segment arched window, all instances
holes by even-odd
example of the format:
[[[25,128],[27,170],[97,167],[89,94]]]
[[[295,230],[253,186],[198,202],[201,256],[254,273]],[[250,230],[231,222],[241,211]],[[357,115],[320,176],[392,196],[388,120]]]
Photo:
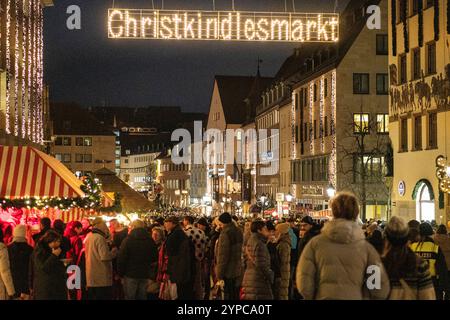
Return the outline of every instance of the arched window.
[[[413,197],[415,197],[416,203],[416,219],[419,221],[430,221],[435,220],[435,210],[434,193],[431,184],[426,180],[422,180],[417,183],[413,193]]]

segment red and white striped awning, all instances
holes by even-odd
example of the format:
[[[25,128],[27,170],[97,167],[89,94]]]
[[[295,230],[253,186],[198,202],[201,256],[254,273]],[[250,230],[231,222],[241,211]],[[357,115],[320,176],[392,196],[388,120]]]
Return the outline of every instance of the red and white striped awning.
[[[80,187],[83,183],[66,167],[56,159],[38,150],[31,147],[19,146],[0,146],[0,198],[7,198],[11,199],[20,198],[39,198],[46,197],[51,198],[55,197],[64,198],[69,198],[84,197],[84,194]]]

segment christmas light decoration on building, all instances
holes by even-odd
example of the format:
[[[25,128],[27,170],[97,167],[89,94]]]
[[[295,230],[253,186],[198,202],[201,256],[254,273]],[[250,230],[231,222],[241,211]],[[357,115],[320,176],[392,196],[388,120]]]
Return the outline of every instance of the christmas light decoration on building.
[[[9,70],[11,69],[11,54],[10,50],[11,50],[10,46],[11,26],[11,0],[7,0],[6,13],[6,71],[7,69],[6,76],[6,99],[5,122],[5,130],[7,134],[11,134],[10,112],[11,112],[10,108],[11,92],[11,83],[10,74]]]
[[[26,113],[26,82],[25,84],[26,76],[26,64],[27,66],[26,55],[27,33],[26,16],[25,14],[27,1],[23,0],[22,3],[22,42],[21,51],[22,53],[21,80],[21,137],[25,140],[27,132],[26,127],[27,120]]]
[[[32,118],[32,112],[31,89],[31,84],[32,84],[31,80],[32,60],[31,61],[32,55],[32,31],[31,27],[32,5],[32,0],[26,2],[28,6],[27,29],[27,36],[28,34],[27,41],[28,42],[27,49],[27,63],[26,67],[27,69],[27,108],[27,133],[28,139],[32,140],[32,132],[31,128]]]
[[[325,147],[324,126],[324,118],[325,98],[325,76],[322,76],[320,80],[320,114],[319,129],[321,141],[321,152],[324,153],[325,151]]]
[[[329,179],[330,185],[336,189],[337,187],[337,177],[336,179],[337,171],[337,152],[336,129],[336,97],[337,91],[336,74],[336,70],[333,70],[332,74],[331,89],[331,112],[330,127],[332,138],[332,149],[330,158],[329,171]]]
[[[314,121],[314,82],[311,82],[309,86],[309,114],[310,124],[309,128],[310,140],[310,154],[314,156],[314,150],[315,136],[313,135],[314,131],[313,125]]]
[[[311,42],[338,42],[339,26],[339,15],[334,13],[320,13],[308,14],[302,13],[242,12],[234,11],[230,12],[218,11],[200,11],[132,9],[121,9],[113,8],[108,10],[108,37],[118,39],[145,39],[208,40],[243,41]]]
[[[19,21],[18,0],[14,0],[14,18],[15,28],[14,35],[15,39],[14,44],[14,88],[13,92],[14,110],[14,135],[19,137],[19,76],[20,78],[19,71]]]
[[[38,92],[37,97],[38,101],[37,105],[38,109],[38,141],[39,145],[43,143],[43,89],[44,91],[43,82],[43,11],[40,2],[38,4],[38,30],[39,28],[38,37],[38,80],[37,78],[38,83],[37,88],[38,86]]]
[[[447,165],[447,159],[443,156],[442,155],[437,157],[436,162],[436,168],[437,166],[436,175],[437,179],[438,177],[439,183],[439,187],[442,192],[446,193],[450,193],[450,166]]]
[[[296,135],[295,137],[296,129],[295,131],[296,123],[296,105],[297,101],[296,97],[297,93],[293,91],[291,101],[292,99],[291,112],[291,159],[292,161],[296,160],[297,155],[296,144]],[[293,183],[291,183],[291,193],[294,197],[295,199],[296,195],[296,185]]]

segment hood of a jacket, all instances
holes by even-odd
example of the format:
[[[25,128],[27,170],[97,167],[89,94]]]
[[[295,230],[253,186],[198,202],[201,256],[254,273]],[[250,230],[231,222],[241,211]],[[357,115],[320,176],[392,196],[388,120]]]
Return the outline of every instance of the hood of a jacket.
[[[365,239],[364,233],[360,225],[356,221],[352,221],[344,219],[335,219],[330,221],[325,224],[322,230],[322,234],[326,237],[334,242],[341,243],[351,243]]]
[[[149,238],[150,236],[146,229],[144,228],[137,228],[139,229],[134,229],[129,233],[130,238],[141,240],[145,240]]]
[[[284,233],[286,234],[281,234],[278,240],[278,244],[279,243],[285,242],[291,246],[291,238],[289,234],[290,233]]]

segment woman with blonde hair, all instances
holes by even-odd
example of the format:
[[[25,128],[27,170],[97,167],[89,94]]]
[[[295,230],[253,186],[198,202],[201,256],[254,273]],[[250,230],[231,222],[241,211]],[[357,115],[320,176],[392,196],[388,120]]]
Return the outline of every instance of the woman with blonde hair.
[[[340,300],[386,299],[390,291],[389,281],[379,255],[372,245],[366,241],[364,233],[357,220],[359,213],[359,203],[353,194],[344,192],[336,195],[331,202],[331,208],[334,219],[325,224],[320,234],[309,241],[300,258],[296,273],[296,281],[298,290],[306,300],[321,300],[325,299]],[[374,270],[378,270],[379,280],[378,285],[371,284],[369,277],[373,274]]]

